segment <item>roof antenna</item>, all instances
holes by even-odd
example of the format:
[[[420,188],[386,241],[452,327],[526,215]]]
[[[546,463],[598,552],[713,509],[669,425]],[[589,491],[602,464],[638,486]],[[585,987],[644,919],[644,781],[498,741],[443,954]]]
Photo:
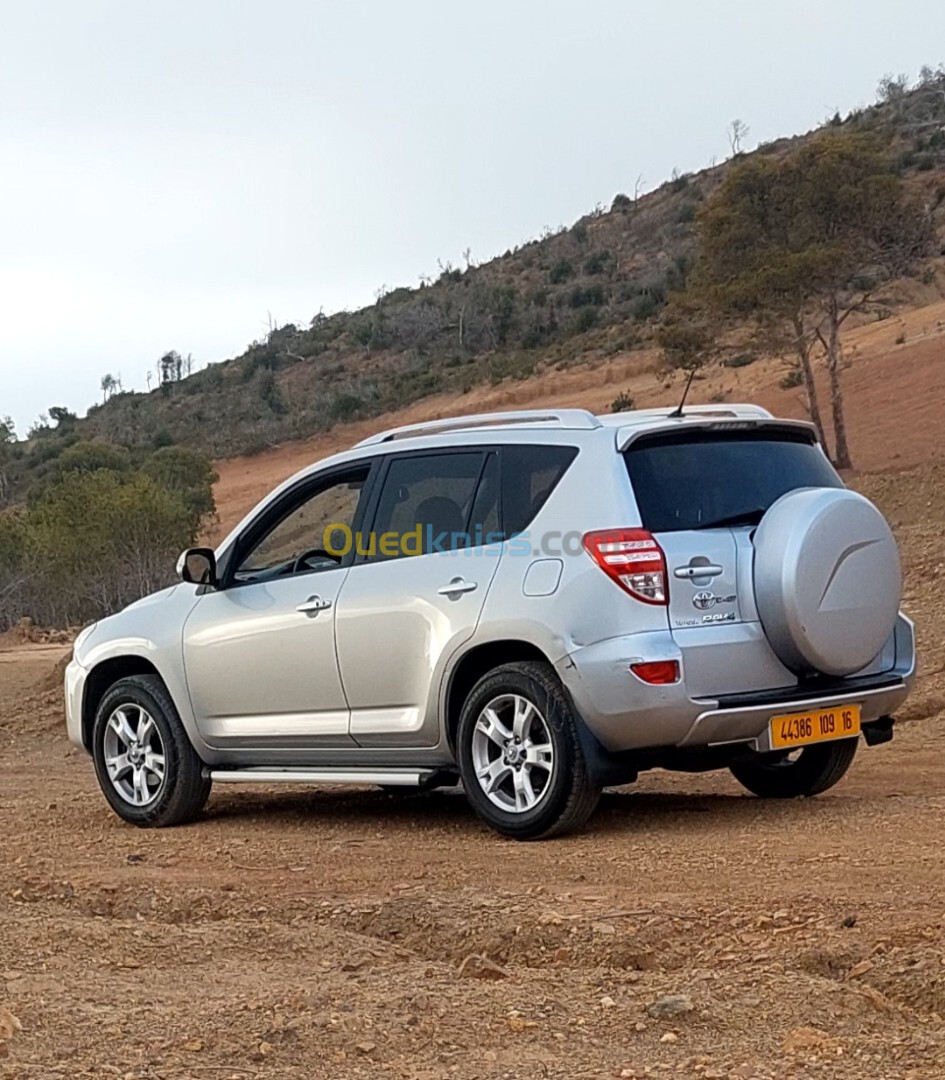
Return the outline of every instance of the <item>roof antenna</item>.
[[[669,418],[681,418],[683,415],[683,408],[691,385],[695,374],[696,369],[694,367],[690,370],[688,379],[679,404],[675,410],[668,414]]]

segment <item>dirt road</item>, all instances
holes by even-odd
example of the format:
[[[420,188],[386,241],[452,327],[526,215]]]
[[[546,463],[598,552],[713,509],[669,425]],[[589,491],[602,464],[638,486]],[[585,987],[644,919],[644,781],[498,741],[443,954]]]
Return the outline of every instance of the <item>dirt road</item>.
[[[727,775],[678,778],[656,772],[635,787],[607,795],[589,833],[544,844],[516,845],[485,832],[456,793],[393,798],[372,790],[216,792],[200,824],[166,832],[141,832],[123,825],[104,807],[87,759],[67,748],[49,678],[57,650],[17,650],[0,656],[0,1078],[66,1077],[187,1078],[453,1077],[939,1078],[945,1075],[945,869],[945,734],[933,715],[904,726],[891,746],[862,751],[849,777],[829,795],[803,803],[767,804],[744,795]]]

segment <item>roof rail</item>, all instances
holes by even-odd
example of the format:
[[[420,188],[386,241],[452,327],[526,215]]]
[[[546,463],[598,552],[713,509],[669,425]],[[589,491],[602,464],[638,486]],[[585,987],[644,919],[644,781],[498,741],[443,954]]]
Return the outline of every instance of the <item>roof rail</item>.
[[[587,410],[578,408],[556,410],[525,410],[474,414],[402,426],[373,435],[357,443],[357,447],[373,445],[405,438],[417,437],[429,434],[441,434],[484,427],[535,423],[566,429],[592,430],[602,426],[598,418]]]

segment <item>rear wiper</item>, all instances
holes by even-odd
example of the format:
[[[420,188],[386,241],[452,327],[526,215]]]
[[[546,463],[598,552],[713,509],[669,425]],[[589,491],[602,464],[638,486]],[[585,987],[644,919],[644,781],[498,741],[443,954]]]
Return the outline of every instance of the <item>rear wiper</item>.
[[[705,529],[757,525],[766,512],[766,508],[752,508],[708,522],[701,523],[695,526],[696,529]]]

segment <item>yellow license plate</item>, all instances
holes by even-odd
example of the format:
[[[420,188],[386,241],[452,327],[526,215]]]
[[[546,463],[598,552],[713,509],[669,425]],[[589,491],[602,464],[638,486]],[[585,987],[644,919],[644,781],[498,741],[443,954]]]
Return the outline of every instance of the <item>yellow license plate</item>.
[[[770,741],[773,748],[786,748],[855,736],[860,733],[860,705],[841,705],[805,713],[789,714],[772,718],[770,722]]]

